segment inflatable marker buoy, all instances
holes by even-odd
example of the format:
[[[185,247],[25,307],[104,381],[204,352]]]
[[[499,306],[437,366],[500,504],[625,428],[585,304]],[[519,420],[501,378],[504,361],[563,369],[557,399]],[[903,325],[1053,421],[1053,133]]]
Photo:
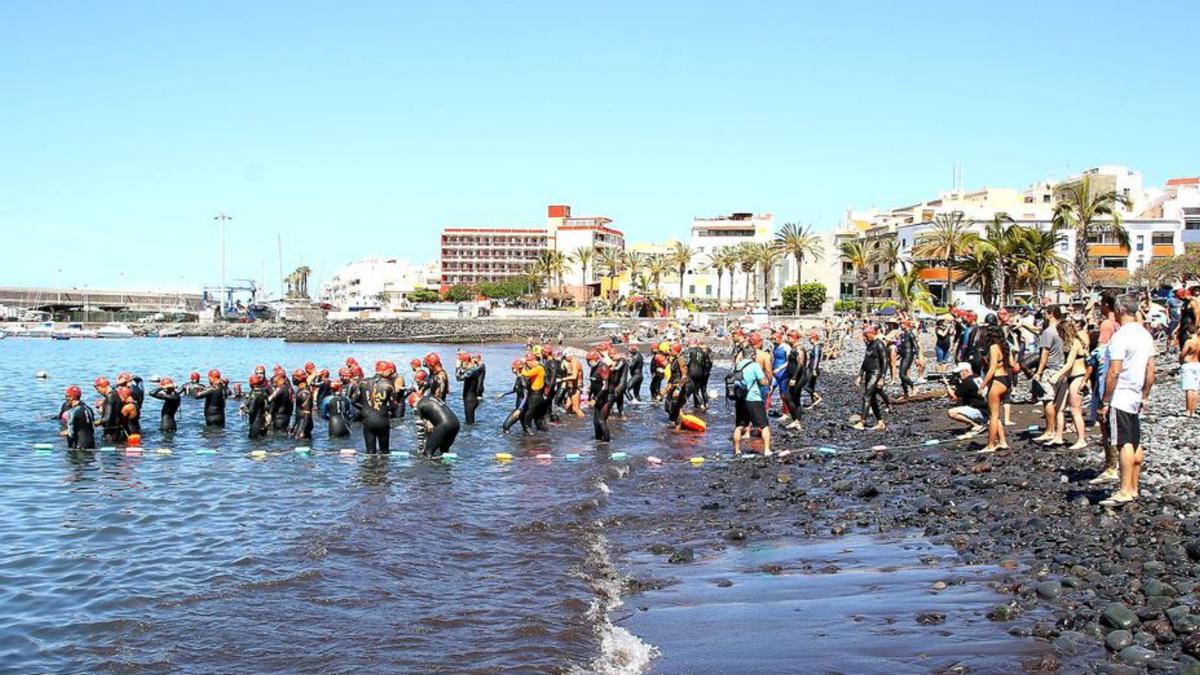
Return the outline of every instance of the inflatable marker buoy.
[[[688,414],[680,414],[680,423],[681,427],[690,431],[705,432],[707,426],[704,420],[694,415]]]
[[[823,454],[828,454],[832,455],[837,453],[837,449],[832,447],[822,447],[817,451]]]
[[[704,457],[695,456],[690,458],[690,463],[694,466],[698,466],[702,465],[705,461]]]
[[[141,448],[136,446],[132,447],[126,447],[124,454],[127,457],[139,457],[143,456],[143,452]]]
[[[267,458],[267,452],[264,450],[255,450],[250,453],[250,457],[255,460],[261,460]]]
[[[217,454],[217,450],[209,448],[196,449],[195,454],[200,455],[213,455]]]
[[[610,459],[614,461],[621,461],[627,458],[627,453],[623,452],[614,452],[610,454]]]
[[[311,452],[311,447],[305,446],[295,447],[294,452],[303,454],[307,454]]]
[[[878,452],[887,450],[887,446],[885,445],[877,445],[872,447],[872,451],[873,450]]]
[[[52,450],[54,446],[50,443],[37,443],[32,446],[34,450]]]
[[[648,456],[646,459],[647,463],[651,465],[662,465],[662,459],[652,456]]]
[[[924,442],[925,447],[926,446],[932,446],[937,445],[940,443],[940,439],[929,439]]]
[[[573,453],[565,455],[565,459],[569,461],[577,461],[581,458],[579,453]]]
[[[1030,425],[1027,427],[1027,431],[1031,432],[1038,431],[1042,428],[1038,425]]]
[[[548,453],[540,453],[535,455],[535,459],[540,460],[549,460],[554,459],[552,455]]]
[[[104,446],[100,448],[100,452],[106,452],[113,453],[117,452],[117,448],[113,446]]]
[[[443,453],[439,458],[444,462],[452,462],[456,461],[458,457],[457,453],[449,452],[451,453]]]
[[[158,455],[169,455],[174,454],[172,450],[168,448],[159,448],[154,451]]]
[[[352,448],[344,448],[339,450],[339,456],[344,457],[351,457],[356,454],[356,450]]]
[[[513,455],[509,453],[500,452],[495,454],[495,458],[497,461],[504,462],[510,461],[513,459]]]
[[[141,442],[141,435],[136,433],[128,436],[127,441],[127,446],[132,447],[139,447]]]

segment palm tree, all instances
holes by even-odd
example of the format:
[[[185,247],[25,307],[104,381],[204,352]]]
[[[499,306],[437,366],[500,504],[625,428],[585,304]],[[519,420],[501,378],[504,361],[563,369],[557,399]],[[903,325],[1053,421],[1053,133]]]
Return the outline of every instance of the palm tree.
[[[553,294],[555,281],[565,270],[566,257],[563,253],[553,250],[544,250],[539,253],[531,271],[544,279],[544,284],[548,291]]]
[[[751,290],[751,282],[755,280],[754,274],[757,268],[758,261],[756,248],[755,245],[749,242],[744,242],[736,246],[735,251],[739,268],[746,278],[746,293],[744,299],[746,306],[749,307],[752,295]]]
[[[933,313],[932,296],[928,288],[919,276],[920,266],[916,266],[910,271],[894,271],[890,276],[890,281],[896,291],[896,299],[903,311],[910,312],[914,309],[924,312]]]
[[[679,280],[679,297],[681,304],[684,299],[684,284],[687,267],[691,265],[695,253],[692,248],[681,242],[673,242],[673,249],[669,255],[672,263],[677,269]]]
[[[775,238],[776,245],[784,255],[791,255],[796,262],[797,276],[797,292],[795,300],[795,314],[800,315],[800,297],[799,288],[802,284],[802,265],[807,258],[817,262],[823,259],[824,253],[824,248],[819,236],[813,233],[810,226],[804,226],[793,223],[785,223]]]
[[[674,268],[674,265],[669,255],[655,255],[650,257],[646,265],[646,269],[653,283],[655,295],[661,297],[661,281],[663,277],[671,273]]]
[[[732,257],[726,247],[719,247],[710,253],[708,265],[711,269],[715,270],[718,278],[717,291],[717,306],[719,311],[721,303],[721,285],[725,270],[732,267],[735,263],[731,259]]]
[[[609,280],[609,291],[610,297],[616,290],[616,279],[622,270],[625,257],[621,249],[614,247],[603,247],[598,249],[596,256],[598,264],[604,269]]]
[[[646,268],[648,257],[644,254],[636,251],[626,252],[624,259],[625,269],[630,274],[631,283],[635,286],[645,286],[644,281],[642,278],[642,272]]]
[[[1027,228],[1015,224],[1007,214],[997,212],[985,228],[984,238],[975,241],[975,250],[983,253],[991,263],[990,284],[993,299],[997,299],[1001,305],[1007,304],[1015,276],[1015,267],[1008,264],[1016,253],[1017,247]],[[984,300],[984,303],[990,305],[990,301]]]
[[[783,250],[773,243],[764,243],[752,244],[754,259],[762,273],[763,283],[762,288],[764,295],[764,306],[769,312],[771,305],[771,282],[770,275],[777,261],[784,255]]]
[[[1129,208],[1132,202],[1126,195],[1110,190],[1092,192],[1090,175],[1085,175],[1078,181],[1061,184],[1055,187],[1055,205],[1051,222],[1055,230],[1072,229],[1075,233],[1075,254],[1073,275],[1077,292],[1083,296],[1089,291],[1087,276],[1091,238],[1106,233],[1111,233],[1122,247],[1129,248],[1129,234],[1123,226],[1120,207]]]
[[[1040,302],[1045,283],[1049,281],[1061,284],[1065,281],[1066,262],[1057,253],[1061,245],[1065,240],[1065,235],[1061,232],[1052,230],[1048,231],[1030,228],[1022,234],[1013,262],[1018,271],[1018,278],[1031,286],[1036,293],[1036,301]]]
[[[588,282],[588,267],[595,255],[595,249],[591,246],[580,246],[570,256],[571,261],[580,265],[581,271],[581,286],[587,286]]]
[[[859,297],[859,311],[865,312],[866,304],[867,266],[870,262],[870,256],[864,242],[856,239],[842,243],[840,251],[842,259],[850,263],[855,272],[857,289]]]
[[[968,285],[974,287],[979,291],[981,301],[985,306],[994,307],[996,274],[995,267],[998,256],[990,247],[976,245],[967,255],[955,261],[955,270],[961,274],[961,280]]]
[[[886,272],[883,282],[885,286],[894,286],[894,272],[904,274],[908,272],[909,261],[902,255],[899,239],[893,237],[883,242],[881,248],[873,249],[870,253],[870,262],[882,265]]]
[[[971,222],[965,218],[962,212],[956,212],[942,213],[934,216],[931,229],[923,233],[914,246],[914,257],[921,259],[929,259],[944,260],[946,268],[946,307],[953,306],[953,269],[956,258],[969,251],[978,239],[978,234],[971,230]]]

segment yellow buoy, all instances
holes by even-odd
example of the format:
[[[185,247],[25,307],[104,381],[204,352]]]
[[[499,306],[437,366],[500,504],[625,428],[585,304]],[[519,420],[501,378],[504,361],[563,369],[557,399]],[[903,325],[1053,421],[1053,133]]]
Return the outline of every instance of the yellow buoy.
[[[162,455],[169,455],[174,454],[172,450],[168,448],[159,448],[155,450],[155,454]]]
[[[255,450],[251,452],[251,458],[258,460],[259,459],[265,459],[268,453],[264,450]]]
[[[496,453],[495,458],[496,460],[504,462],[505,461],[510,461],[514,458],[510,453],[500,452],[501,453]]]
[[[690,459],[691,465],[698,466],[703,464],[705,460],[703,457],[695,456],[697,457],[691,457]]]

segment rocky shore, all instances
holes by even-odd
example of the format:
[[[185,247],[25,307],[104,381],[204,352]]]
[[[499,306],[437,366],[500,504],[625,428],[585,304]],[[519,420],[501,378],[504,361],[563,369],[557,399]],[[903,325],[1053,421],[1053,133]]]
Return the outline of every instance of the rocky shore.
[[[462,343],[523,342],[530,336],[542,336],[554,340],[561,331],[566,339],[577,340],[602,339],[611,334],[610,330],[599,330],[599,324],[614,323],[631,330],[637,322],[630,319],[596,318],[565,316],[557,317],[444,319],[420,319],[327,321],[316,323],[285,322],[271,323],[221,323],[141,324],[131,327],[140,334],[151,334],[164,329],[179,330],[184,337],[260,338],[281,338],[291,342],[429,342]]]
[[[1037,421],[1033,405],[1016,405],[1009,435],[1010,450],[991,455],[975,454],[983,442],[950,440],[963,429],[946,420],[947,401],[937,398],[893,406],[887,432],[851,431],[847,418],[860,407],[853,381],[862,349],[855,347],[827,365],[823,378],[824,403],[805,415],[803,432],[776,431],[775,451],[787,450],[786,457],[737,461],[692,486],[672,478],[646,481],[634,500],[670,499],[686,517],[657,525],[648,536],[626,544],[627,552],[648,551],[678,565],[732,547],[779,539],[829,539],[853,533],[917,533],[954,548],[965,564],[995,566],[994,589],[1004,597],[980,618],[1006,625],[1008,632],[1044,643],[1044,652],[1021,662],[1024,671],[1087,670],[1105,673],[1200,672],[1200,423],[1178,416],[1183,403],[1172,359],[1161,360],[1160,376],[1143,423],[1147,452],[1141,499],[1118,510],[1098,506],[1109,490],[1088,485],[1103,461],[1096,431],[1086,451],[1049,450],[1028,442],[1037,433],[1024,430]],[[630,593],[671,584],[670,579],[631,580]],[[951,576],[929,588],[932,595],[965,581]],[[909,619],[937,631],[937,617],[913,616]],[[965,667],[950,660],[935,667],[944,672],[963,672]],[[634,510],[617,518],[638,518]]]

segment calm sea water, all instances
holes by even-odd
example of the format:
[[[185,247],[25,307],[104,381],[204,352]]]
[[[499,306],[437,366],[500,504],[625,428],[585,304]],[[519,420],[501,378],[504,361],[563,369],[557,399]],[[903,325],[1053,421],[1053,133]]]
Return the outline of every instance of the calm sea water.
[[[68,453],[52,418],[67,384],[88,385],[94,377],[129,370],[146,378],[219,368],[236,382],[258,365],[296,367],[309,360],[333,370],[349,355],[368,365],[383,357],[401,364],[434,348],[448,361],[455,349],[444,345],[290,345],[280,341],[203,339],[57,342],[9,339],[0,342],[0,382],[4,383],[0,526],[0,668],[21,672],[178,672],[583,671],[704,670],[689,642],[672,637],[671,624],[632,620],[621,596],[622,578],[629,571],[659,564],[630,554],[658,523],[678,517],[668,500],[643,499],[637,488],[667,481],[679,490],[701,489],[713,465],[697,469],[679,460],[727,447],[728,417],[717,415],[707,436],[674,436],[653,406],[632,407],[629,420],[614,425],[614,450],[629,452],[630,460],[616,460],[592,442],[590,419],[569,420],[549,434],[526,439],[497,431],[512,402],[489,400],[512,384],[506,366],[520,351],[515,345],[482,348],[489,366],[488,399],[474,428],[465,427],[455,445],[459,460],[449,465],[413,459],[411,425],[397,423],[388,458],[341,457],[338,448],[363,448],[360,434],[330,445],[319,421],[310,455],[294,453],[295,442],[281,436],[251,444],[232,401],[226,430],[205,431],[198,402],[185,401],[176,435],[164,439],[156,430],[159,402],[146,398],[144,456],[127,456],[122,452]],[[716,559],[692,574],[736,571],[739,561]],[[649,453],[669,461],[657,470],[638,460]],[[781,659],[791,653],[777,644],[763,646]],[[501,464],[494,453],[511,452],[517,459]],[[972,609],[990,600],[972,596],[965,601]],[[33,450],[40,441],[55,444],[50,453]],[[253,450],[269,450],[266,459],[252,459]],[[635,637],[640,624],[654,639]],[[48,371],[50,380],[33,379],[37,370]],[[689,606],[709,603],[701,593]]]

